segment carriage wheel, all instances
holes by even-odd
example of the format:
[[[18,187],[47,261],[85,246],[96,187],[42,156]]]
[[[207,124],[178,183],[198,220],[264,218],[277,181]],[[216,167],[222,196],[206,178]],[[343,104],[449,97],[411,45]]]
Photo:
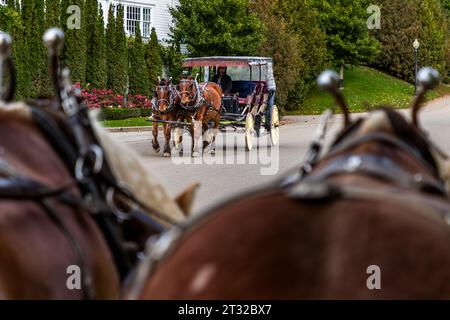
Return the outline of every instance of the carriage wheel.
[[[245,139],[246,151],[251,151],[253,147],[254,133],[255,133],[254,126],[254,117],[252,113],[248,113],[245,124]]]
[[[279,125],[280,127],[279,113],[278,108],[275,106],[274,105],[272,112],[272,117],[271,115],[272,120],[271,127],[271,139],[272,145],[276,146],[277,145],[279,144]]]

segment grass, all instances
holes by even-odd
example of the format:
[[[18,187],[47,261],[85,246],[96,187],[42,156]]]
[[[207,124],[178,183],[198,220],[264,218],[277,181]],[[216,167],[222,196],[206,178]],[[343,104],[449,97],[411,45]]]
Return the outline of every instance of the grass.
[[[370,110],[379,105],[387,105],[396,108],[405,108],[409,107],[413,97],[414,89],[414,85],[388,75],[379,71],[365,67],[354,67],[346,70],[344,77],[345,79],[344,85],[345,85],[344,93],[351,112],[362,112]],[[328,93],[321,92],[318,88],[314,88],[304,102],[299,106],[298,110],[289,112],[287,114],[320,114],[329,107],[334,106],[334,102]],[[437,89],[429,93],[428,99],[431,99],[450,94],[450,86],[442,85]]]
[[[123,120],[107,120],[102,122],[103,126],[106,127],[112,128],[123,127],[131,127],[150,126],[153,124],[152,123],[148,121],[148,117],[140,117],[138,118],[131,118]]]

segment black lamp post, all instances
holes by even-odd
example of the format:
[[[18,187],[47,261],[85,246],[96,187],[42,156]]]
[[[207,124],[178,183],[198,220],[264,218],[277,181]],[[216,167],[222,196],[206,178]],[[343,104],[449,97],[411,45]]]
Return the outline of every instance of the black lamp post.
[[[418,52],[420,45],[420,44],[417,38],[414,42],[413,45],[415,56],[415,85],[414,94],[416,97],[417,93],[417,82],[418,64]]]

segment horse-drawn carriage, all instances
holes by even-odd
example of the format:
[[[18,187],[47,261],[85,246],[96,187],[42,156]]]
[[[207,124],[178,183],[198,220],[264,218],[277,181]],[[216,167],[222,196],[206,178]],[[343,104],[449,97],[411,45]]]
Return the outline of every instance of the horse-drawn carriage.
[[[245,132],[245,140],[246,150],[249,151],[253,148],[254,137],[259,137],[264,134],[270,134],[271,143],[276,146],[279,142],[279,109],[274,105],[270,117],[272,123],[264,125],[264,116],[267,110],[269,99],[269,94],[267,78],[268,70],[268,65],[272,63],[272,58],[262,57],[225,57],[217,56],[215,57],[188,58],[184,60],[183,67],[190,70],[191,74],[196,73],[200,75],[200,81],[206,83],[212,80],[219,68],[226,68],[229,77],[230,75],[232,84],[230,92],[225,93],[222,97],[221,129],[224,131],[231,129],[244,128]]]

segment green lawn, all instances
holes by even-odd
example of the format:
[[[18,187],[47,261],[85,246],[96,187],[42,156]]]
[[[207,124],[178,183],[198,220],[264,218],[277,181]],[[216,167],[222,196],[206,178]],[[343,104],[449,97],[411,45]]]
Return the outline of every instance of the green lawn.
[[[374,69],[363,67],[354,67],[346,70],[344,77],[345,81],[344,97],[345,96],[351,112],[363,112],[380,105],[388,105],[397,108],[406,108],[410,105],[414,91],[414,86],[406,82],[390,76]],[[322,92],[318,88],[314,88],[304,102],[297,111],[288,112],[288,114],[320,114],[326,109],[334,105],[333,101],[329,94]],[[450,94],[450,86],[442,86],[428,95],[430,99],[445,95]]]
[[[102,122],[103,126],[112,128],[121,127],[132,127],[147,126],[151,126],[152,124],[149,120],[148,122],[148,117],[140,117],[138,118],[131,118],[123,120],[107,120]]]

